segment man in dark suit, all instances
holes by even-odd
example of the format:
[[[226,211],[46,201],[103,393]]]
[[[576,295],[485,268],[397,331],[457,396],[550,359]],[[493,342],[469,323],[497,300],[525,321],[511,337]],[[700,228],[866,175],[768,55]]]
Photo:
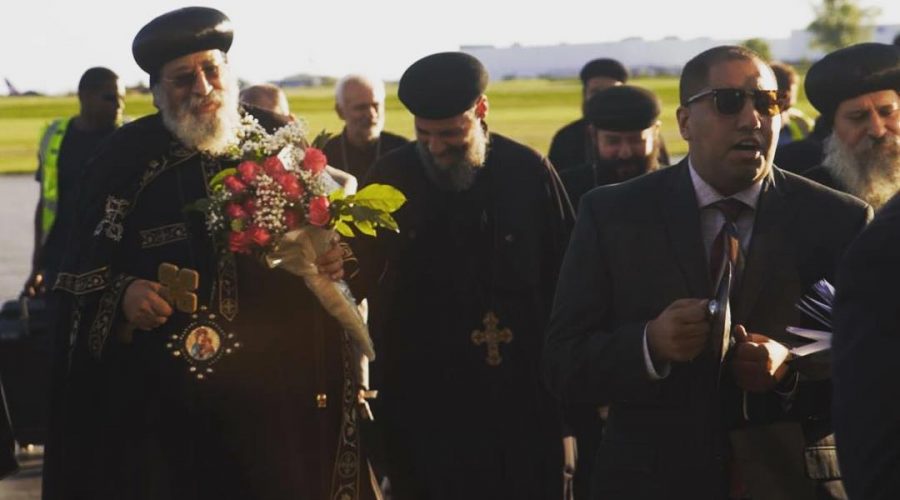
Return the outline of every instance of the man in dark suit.
[[[896,396],[900,391],[900,378],[897,374],[895,355],[900,346],[900,316],[897,312],[900,301],[900,268],[895,264],[900,250],[900,197],[895,196],[879,213],[872,223],[850,247],[839,271],[837,300],[834,311],[834,420],[840,461],[847,490],[853,499],[884,500],[900,498],[900,400]]]
[[[730,498],[779,499],[841,498],[842,492],[825,438],[829,433],[827,392],[815,378],[827,378],[827,367],[810,359],[782,365],[785,347],[799,344],[784,329],[802,319],[793,304],[819,279],[830,276],[845,247],[871,217],[871,209],[858,200],[780,170],[772,165],[780,118],[775,78],[768,66],[752,51],[730,46],[712,48],[687,62],[680,81],[679,128],[690,147],[688,158],[677,165],[616,185],[599,188],[584,196],[560,277],[544,355],[546,380],[558,396],[611,404],[605,435],[595,458],[591,497],[607,499],[715,499]],[[734,295],[719,302],[722,307],[730,303],[735,342],[731,343],[724,327],[711,332],[707,301],[726,274],[710,270],[710,264],[727,269],[735,264]]]

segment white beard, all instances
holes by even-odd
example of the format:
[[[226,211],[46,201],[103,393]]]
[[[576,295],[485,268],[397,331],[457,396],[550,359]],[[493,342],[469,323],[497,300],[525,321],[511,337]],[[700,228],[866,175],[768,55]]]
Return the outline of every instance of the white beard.
[[[822,164],[833,176],[845,185],[849,193],[864,200],[877,209],[883,205],[900,190],[900,136],[889,133],[879,142],[867,137],[854,148],[847,147],[833,132],[825,141],[825,157]]]
[[[192,95],[177,107],[168,101],[165,91],[158,85],[153,87],[153,94],[166,128],[188,148],[215,155],[224,154],[230,146],[236,143],[237,139],[236,133],[240,125],[238,82],[236,78],[225,79],[223,74],[223,86],[221,90],[213,89],[205,98]],[[220,104],[217,110],[211,115],[197,115],[194,109],[212,100]]]

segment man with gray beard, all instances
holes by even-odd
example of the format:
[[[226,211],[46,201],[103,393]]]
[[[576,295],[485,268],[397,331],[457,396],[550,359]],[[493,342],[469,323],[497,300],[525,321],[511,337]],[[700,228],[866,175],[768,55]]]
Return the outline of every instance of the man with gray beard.
[[[488,130],[487,73],[478,59],[464,53],[452,52],[429,55],[410,66],[400,80],[398,97],[414,116],[416,141],[393,151],[376,162],[364,183],[392,184],[406,195],[407,203],[394,214],[400,231],[375,239],[360,237],[351,241],[361,269],[356,285],[370,303],[370,326],[380,358],[372,365],[381,411],[374,420],[384,433],[386,468],[394,499],[559,499],[562,493],[563,463],[561,423],[558,406],[539,382],[538,362],[570,213],[551,165],[533,150]]]
[[[358,432],[356,359],[337,322],[327,314],[300,278],[281,270],[271,270],[256,258],[233,253],[208,233],[202,213],[188,209],[209,196],[209,179],[238,162],[221,154],[236,141],[242,113],[238,106],[238,86],[226,57],[233,35],[228,17],[213,8],[189,7],[158,16],[138,33],[132,47],[136,63],[149,73],[155,103],[160,112],[124,126],[108,140],[88,167],[89,185],[77,226],[77,248],[55,285],[68,299],[70,319],[65,337],[70,340],[60,439],[45,477],[44,499],[145,500],[376,498]],[[186,269],[194,270],[195,310],[169,302],[161,281],[176,295]],[[336,246],[318,261],[320,272],[336,279],[342,277],[342,250]],[[271,113],[253,111],[254,116],[270,131],[282,123]],[[177,281],[166,280],[163,263],[182,270]]]
[[[900,67],[900,47],[885,44],[865,43],[839,50],[827,55],[811,67],[806,78],[806,91],[810,101],[833,127],[833,133],[825,140],[823,164],[808,171],[804,175],[823,184],[861,198],[878,209],[900,190]]]

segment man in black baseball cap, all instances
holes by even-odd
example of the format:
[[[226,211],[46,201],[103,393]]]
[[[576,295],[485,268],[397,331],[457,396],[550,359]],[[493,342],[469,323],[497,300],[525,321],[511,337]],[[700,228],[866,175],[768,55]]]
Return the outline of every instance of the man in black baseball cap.
[[[878,209],[900,189],[900,73],[900,46],[875,43],[862,43],[830,53],[811,67],[806,77],[805,87],[808,99],[832,128],[832,134],[825,140],[823,164],[808,171],[805,175],[833,188],[847,192],[864,200]]]
[[[562,171],[560,175],[571,199],[576,205],[583,194],[595,187],[624,181],[655,170],[659,168],[660,102],[652,92],[636,86],[623,85],[608,88],[592,96],[586,106],[586,117],[596,150],[594,161]]]
[[[488,130],[487,72],[476,58],[458,51],[427,55],[410,66],[399,81],[398,98],[414,116],[416,140],[385,155],[372,168],[365,183],[390,184],[402,190],[408,201],[395,215],[400,232],[373,238],[355,238],[352,243],[360,265],[360,288],[366,290],[372,313],[370,324],[380,354],[372,375],[382,383],[379,398],[382,410],[375,422],[384,429],[392,494],[395,500],[434,498],[558,498],[562,487],[562,452],[559,410],[539,381],[538,360],[557,269],[566,240],[565,231],[570,215],[552,167],[530,148]]]

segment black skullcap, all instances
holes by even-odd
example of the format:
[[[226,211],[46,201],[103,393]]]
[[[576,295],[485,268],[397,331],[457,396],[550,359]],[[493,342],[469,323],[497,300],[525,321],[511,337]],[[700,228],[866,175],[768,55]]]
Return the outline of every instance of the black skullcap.
[[[648,90],[635,86],[622,85],[607,88],[593,95],[588,101],[586,108],[586,118],[597,129],[621,132],[630,131],[639,131],[650,127],[657,122],[660,112],[660,103],[656,96]]]
[[[135,61],[154,80],[165,63],[186,55],[197,52],[216,49],[227,52],[232,44],[233,32],[230,20],[225,14],[213,8],[199,7],[187,7],[166,13],[152,20],[141,29],[133,41],[132,50]]]
[[[805,82],[805,88],[808,99],[813,106],[831,121],[840,103],[861,95],[881,90],[900,90],[900,47],[877,43],[862,43],[834,51],[812,65],[807,74]]]
[[[486,89],[489,78],[487,71],[478,59],[468,54],[460,52],[444,52],[427,56],[413,63],[404,73],[399,81],[398,96],[400,100],[414,116],[429,119],[444,119],[459,115],[471,108]]]
[[[580,72],[580,77],[582,84],[586,84],[589,79],[596,77],[607,77],[623,83],[627,82],[629,75],[628,71],[623,64],[616,60],[608,58],[601,58],[592,60],[583,66]]]

